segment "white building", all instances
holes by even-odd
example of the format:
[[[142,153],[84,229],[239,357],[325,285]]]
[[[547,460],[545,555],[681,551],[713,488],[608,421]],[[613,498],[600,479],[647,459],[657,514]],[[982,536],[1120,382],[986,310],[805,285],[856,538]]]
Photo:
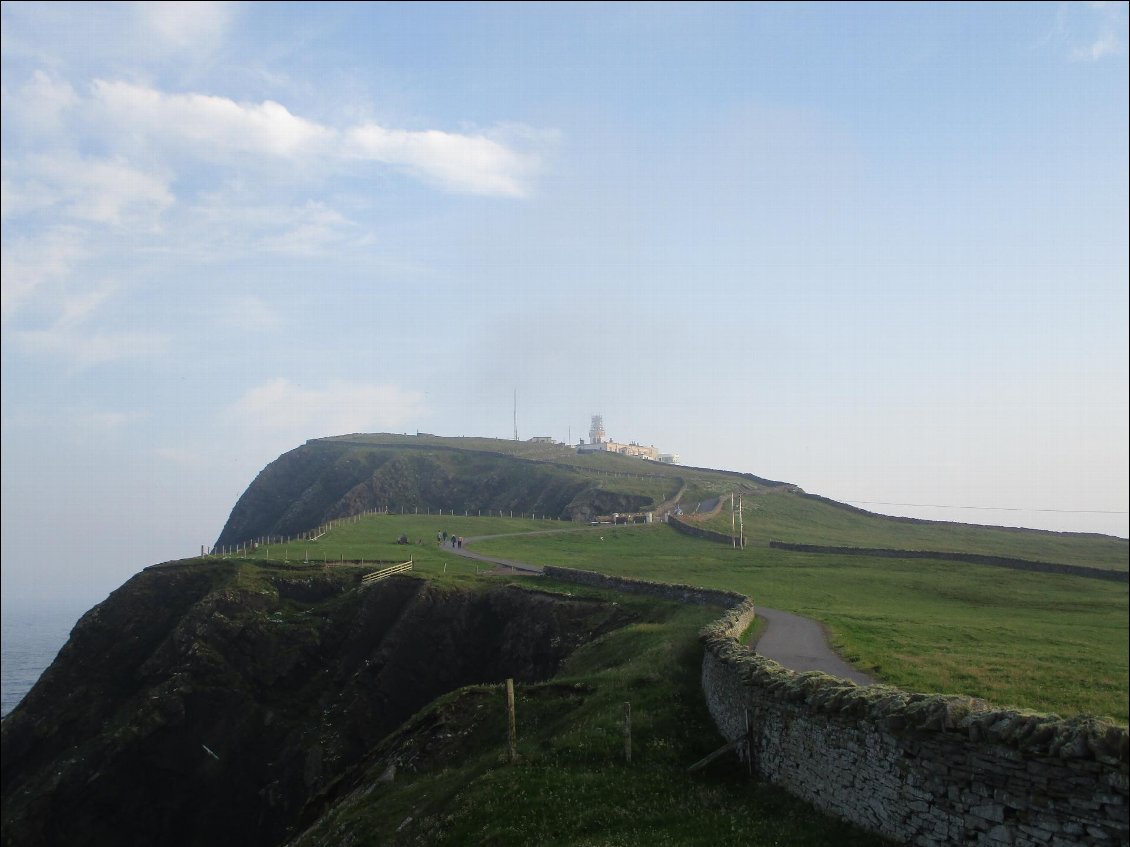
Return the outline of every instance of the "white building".
[[[646,446],[633,442],[626,444],[614,442],[608,439],[603,423],[602,416],[593,414],[589,434],[590,438],[589,443],[580,442],[577,447],[577,453],[608,452],[671,464],[678,464],[679,458],[677,454],[667,453],[662,454],[653,446]]]

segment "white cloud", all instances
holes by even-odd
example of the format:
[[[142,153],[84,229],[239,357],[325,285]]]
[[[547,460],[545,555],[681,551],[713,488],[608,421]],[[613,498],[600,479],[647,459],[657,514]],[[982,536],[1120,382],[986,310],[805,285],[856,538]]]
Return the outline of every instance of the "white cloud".
[[[72,328],[86,321],[102,303],[109,299],[116,292],[117,286],[110,282],[65,298],[60,307],[60,314],[57,320],[57,326],[61,328]]]
[[[44,285],[67,277],[75,266],[89,255],[82,234],[73,229],[61,228],[34,238],[17,238],[5,241],[0,258],[0,311],[5,321]]]
[[[527,193],[526,182],[537,166],[536,157],[520,154],[483,135],[460,135],[435,130],[419,131],[391,130],[369,123],[348,131],[346,150],[350,156],[400,167],[446,190],[479,194],[520,197]]]
[[[3,94],[3,107],[6,122],[10,121],[23,132],[36,135],[57,133],[62,127],[66,113],[78,103],[78,97],[69,83],[50,76],[41,70],[36,70],[29,81],[11,95],[5,87]]]
[[[334,246],[342,245],[350,239],[354,226],[341,214],[321,203],[308,201],[304,206],[282,210],[279,222],[281,231],[261,239],[258,246],[263,251],[292,256],[313,256],[322,254]]]
[[[1126,52],[1126,42],[1111,29],[1102,33],[1089,45],[1075,50],[1072,55],[1074,59],[1086,61],[1097,61],[1107,56],[1121,55]]]
[[[55,202],[54,192],[44,191],[44,186],[25,180],[18,186],[6,177],[0,180],[0,219],[19,218],[49,207]],[[9,171],[14,170],[5,163],[5,170]]]
[[[425,411],[422,394],[392,385],[370,384],[332,380],[318,387],[303,388],[280,376],[250,390],[226,411],[227,418],[257,432],[270,434],[289,444],[298,443],[311,437],[402,428]]]
[[[226,187],[222,190],[202,195],[191,209],[191,214],[177,234],[190,244],[188,248],[195,257],[242,256],[252,252],[305,257],[335,254],[369,244],[373,237],[344,215],[323,202],[311,201],[294,205],[254,202],[255,198],[239,188]]]
[[[12,334],[19,346],[30,354],[56,356],[67,360],[76,367],[83,369],[122,359],[151,357],[160,353],[166,348],[166,338],[158,333],[131,331],[97,331],[85,334],[80,327],[61,321],[46,329],[19,331]]]
[[[322,154],[336,134],[333,130],[294,115],[279,103],[268,101],[258,104],[241,104],[227,98],[196,93],[170,94],[132,83],[97,80],[92,85],[93,97],[103,117],[115,133],[140,133],[178,143],[190,142],[195,153],[210,156],[245,153],[285,157]]]
[[[118,289],[112,282],[97,287],[68,292],[61,296],[53,297],[51,305],[56,316],[53,322],[45,328],[14,331],[7,333],[23,351],[29,354],[54,356],[67,360],[70,365],[83,369],[115,360],[150,357],[165,350],[167,340],[165,336],[151,331],[92,330],[87,325],[98,310]]]
[[[205,2],[198,0],[198,2],[142,2],[133,4],[147,32],[156,37],[162,44],[175,49],[201,50],[218,44],[226,34],[232,15],[232,4],[221,2]]]
[[[65,216],[94,223],[117,225],[155,225],[157,217],[175,201],[168,185],[168,177],[143,171],[118,160],[83,158],[71,155],[29,156],[22,164],[21,170],[30,178],[21,186],[25,204],[37,208],[60,207],[59,211]]]
[[[98,80],[92,84],[93,99],[107,132],[131,134],[188,150],[189,154],[214,159],[250,155],[303,163],[303,171],[314,166],[341,167],[361,160],[392,166],[449,192],[519,197],[528,194],[528,185],[540,165],[539,157],[484,134],[463,134],[434,130],[415,131],[390,129],[371,123],[341,130],[299,117],[277,102],[239,103],[228,98],[195,93],[172,94],[129,82]],[[504,128],[507,134],[528,144],[544,143],[548,135],[512,127]]]
[[[1057,8],[1054,23],[1047,35],[1038,42],[1039,46],[1051,46],[1066,53],[1069,60],[1081,62],[1097,62],[1111,56],[1125,55],[1127,51],[1128,33],[1128,5],[1124,2],[1093,2],[1089,3],[1064,3]]]
[[[282,326],[282,318],[276,310],[260,298],[252,295],[242,295],[227,299],[222,305],[216,319],[218,325],[228,329],[255,332],[269,332]]]

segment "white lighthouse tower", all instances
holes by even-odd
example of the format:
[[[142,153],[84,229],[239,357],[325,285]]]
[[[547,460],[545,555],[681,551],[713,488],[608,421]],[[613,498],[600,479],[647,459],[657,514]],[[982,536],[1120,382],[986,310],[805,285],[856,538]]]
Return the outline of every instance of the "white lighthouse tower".
[[[601,444],[607,441],[607,435],[603,423],[602,415],[593,415],[591,419],[591,425],[589,433],[590,444]]]

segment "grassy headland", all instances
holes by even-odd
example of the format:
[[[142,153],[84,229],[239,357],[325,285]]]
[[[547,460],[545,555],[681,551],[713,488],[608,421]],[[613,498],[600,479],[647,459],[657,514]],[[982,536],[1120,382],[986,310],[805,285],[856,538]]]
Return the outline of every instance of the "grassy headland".
[[[296,561],[370,558],[393,562],[413,558],[416,572],[472,576],[486,568],[435,544],[436,531],[467,537],[502,535],[476,543],[475,551],[518,561],[562,565],[663,582],[678,582],[738,591],[752,597],[759,604],[808,616],[825,623],[836,648],[857,666],[881,680],[915,692],[963,694],[985,698],[994,704],[1063,714],[1092,713],[1128,721],[1128,593],[1127,584],[955,562],[792,553],[758,546],[737,551],[716,543],[687,538],[662,525],[614,528],[580,526],[561,521],[479,517],[376,515],[342,523],[317,541],[261,548],[253,555]],[[412,541],[408,546],[395,543],[402,534]]]

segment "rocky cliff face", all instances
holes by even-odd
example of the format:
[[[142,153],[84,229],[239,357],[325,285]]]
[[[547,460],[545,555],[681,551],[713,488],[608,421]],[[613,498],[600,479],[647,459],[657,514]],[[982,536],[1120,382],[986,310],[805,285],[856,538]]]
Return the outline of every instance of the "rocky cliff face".
[[[627,622],[620,608],[501,586],[466,592],[403,576],[361,590],[357,572],[277,569],[199,563],[162,565],[145,570],[81,619],[54,664],[2,726],[2,815],[4,844],[130,845],[189,844],[275,845],[283,842],[300,822],[315,818],[325,799],[347,784],[364,756],[379,740],[437,695],[467,684],[515,678],[526,682],[551,676],[567,653],[589,638]]]
[[[584,520],[595,514],[635,511],[655,505],[652,498],[608,490],[575,469],[485,452],[449,448],[379,445],[365,446],[328,440],[312,441],[279,457],[262,471],[236,503],[216,545],[234,545],[266,536],[299,534],[328,520],[371,510],[409,510],[501,511]]]

